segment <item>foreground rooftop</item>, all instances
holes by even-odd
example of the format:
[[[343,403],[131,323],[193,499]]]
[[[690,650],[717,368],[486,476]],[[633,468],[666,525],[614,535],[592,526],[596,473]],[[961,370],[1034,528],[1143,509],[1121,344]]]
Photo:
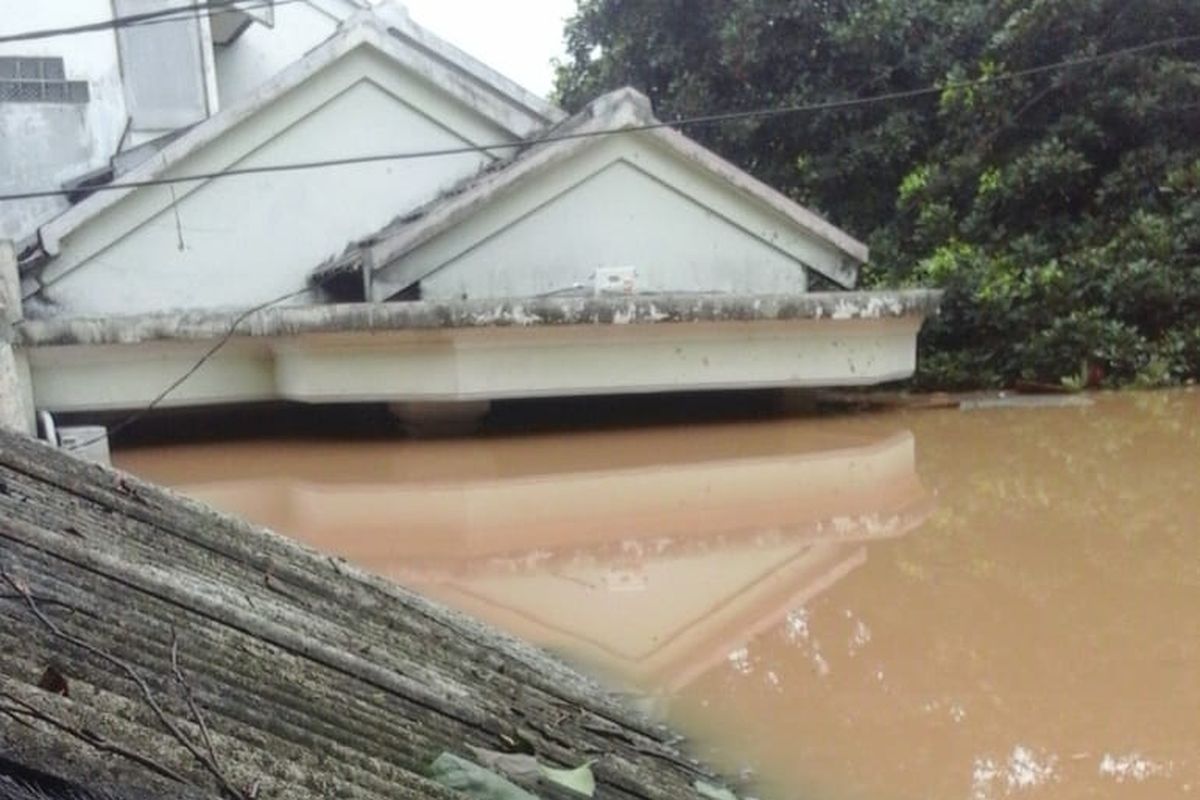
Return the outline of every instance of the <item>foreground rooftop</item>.
[[[119,472],[73,458],[22,436],[0,432],[0,773],[55,779],[122,797],[359,798],[448,798],[460,796],[427,779],[430,763],[445,750],[471,757],[469,747],[533,753],[544,763],[572,768],[592,759],[599,796],[617,798],[696,798],[695,781],[712,777],[678,750],[671,733],[622,708],[596,685],[538,650],[332,558]],[[565,796],[558,786],[528,786],[543,798]]]

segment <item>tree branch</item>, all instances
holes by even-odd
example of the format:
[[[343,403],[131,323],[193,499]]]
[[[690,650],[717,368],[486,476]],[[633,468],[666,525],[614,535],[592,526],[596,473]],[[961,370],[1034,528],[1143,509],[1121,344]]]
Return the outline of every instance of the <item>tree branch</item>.
[[[137,687],[143,698],[163,726],[179,744],[183,746],[218,782],[227,795],[238,800],[246,800],[245,793],[237,789],[224,774],[214,759],[200,749],[170,718],[158,703],[146,682],[129,663],[64,631],[45,615],[26,584],[13,578],[4,568],[0,566],[0,578],[10,586],[21,598],[33,616],[56,637],[107,662],[122,671]],[[206,728],[202,728],[202,734],[208,739]]]
[[[62,732],[85,743],[98,751],[112,754],[134,762],[166,778],[185,785],[189,785],[189,781],[177,772],[151,758],[138,753],[123,746],[109,741],[93,732],[77,728],[52,716],[8,692],[0,691],[0,698],[17,706],[0,705],[0,712],[21,724],[29,726],[29,719],[45,723]]]

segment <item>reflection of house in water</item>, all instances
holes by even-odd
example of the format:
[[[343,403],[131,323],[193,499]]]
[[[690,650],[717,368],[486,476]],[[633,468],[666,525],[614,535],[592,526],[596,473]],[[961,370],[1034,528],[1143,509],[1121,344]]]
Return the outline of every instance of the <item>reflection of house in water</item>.
[[[461,442],[272,445],[242,452],[229,448],[174,448],[164,453],[126,453],[122,465],[351,559],[523,636],[627,679],[664,688],[679,687],[865,562],[867,541],[903,535],[922,521],[932,505],[914,472],[913,438],[907,432],[872,438],[822,437],[800,426],[725,425],[721,426]]]

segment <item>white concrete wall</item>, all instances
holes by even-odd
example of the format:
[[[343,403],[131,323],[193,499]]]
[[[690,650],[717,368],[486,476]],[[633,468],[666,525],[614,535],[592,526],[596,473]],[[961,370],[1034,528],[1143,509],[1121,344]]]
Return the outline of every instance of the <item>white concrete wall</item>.
[[[0,238],[0,427],[30,433],[34,431],[33,385],[25,352],[14,348],[10,340],[13,330],[12,326],[21,319],[22,313],[16,255],[12,242]]]
[[[783,252],[747,233],[700,203],[681,194],[625,160],[614,163],[519,220],[495,236],[453,257],[421,284],[422,296],[432,299],[462,297],[521,297],[557,292],[579,281],[591,291],[593,275],[597,269],[628,266],[637,268],[636,292],[717,292],[751,294],[796,293],[807,289],[803,266]]]
[[[803,230],[766,205],[744,195],[643,135],[613,136],[505,189],[470,217],[420,245],[380,271],[376,279],[376,299],[381,299],[420,278],[423,297],[434,299],[531,296],[560,291],[578,281],[590,285],[590,276],[598,268],[632,266],[638,270],[637,291],[772,294],[804,292],[807,287],[805,265],[823,264],[844,258],[833,246]]]
[[[184,53],[188,65],[198,70],[203,93],[190,116],[172,108],[173,115],[145,108],[140,125],[130,120],[116,35],[109,30],[0,45],[0,55],[63,56],[68,80],[88,80],[91,98],[89,104],[0,103],[0,192],[7,193],[53,188],[105,165],[123,147],[132,147],[203,118],[248,94],[333,34],[339,22],[359,7],[351,0],[322,0],[284,4],[275,9],[276,23],[274,29],[255,22],[229,47],[211,47],[207,17],[187,25],[187,33],[197,36],[196,51]],[[39,29],[64,27],[111,19],[114,14],[113,0],[0,0],[0,35]],[[0,238],[23,239],[67,207],[66,198],[53,197],[0,204]],[[120,13],[135,13],[183,4],[176,0],[125,0],[118,9]],[[169,39],[179,26],[151,25],[137,28],[136,36]],[[161,63],[158,68],[172,74],[180,72]]]
[[[118,28],[116,34],[121,60],[127,106],[134,143],[140,143],[172,131],[201,121],[218,110],[210,28],[207,14],[195,14],[181,20]],[[118,17],[161,12],[180,7],[178,0],[113,0],[113,7]]]
[[[303,2],[295,2],[277,6],[274,10],[274,26],[270,27],[254,22],[229,45],[214,48],[218,90],[222,104],[227,106],[240,100],[335,33],[340,20],[338,16]]]
[[[0,192],[9,193],[57,187],[63,182],[105,165],[118,148],[127,121],[115,39],[111,30],[0,44],[0,56],[58,56],[64,58],[66,79],[88,81],[91,100],[85,105],[58,103],[0,103]],[[31,2],[27,0],[0,0],[0,35],[38,29],[55,28],[112,18],[112,7],[109,0],[54,0],[50,2]],[[66,208],[65,198],[50,198],[0,204],[0,237],[20,240],[35,233],[37,226]]]
[[[325,258],[339,253],[352,241],[373,233],[390,220],[476,170],[486,161],[484,155],[470,155],[238,177],[174,187],[159,187],[133,192],[71,233],[42,276],[49,287],[40,299],[52,301],[55,313],[82,315],[137,314],[184,308],[246,307],[304,287],[309,273]],[[511,138],[496,126],[365,44],[173,166],[171,174],[187,174],[232,168],[461,145],[470,141],[497,141]]]
[[[354,25],[354,17],[371,16],[394,34],[397,42],[457,72],[456,80],[464,81],[483,97],[511,106],[517,131],[523,136],[531,135],[546,124],[558,121],[565,116],[562,111],[533,95],[468,54],[414,23],[403,4],[394,0],[383,0],[372,5],[366,0],[304,0],[275,6],[272,25],[252,24],[233,42],[215,48],[217,77],[223,107],[239,101],[336,33],[339,26]]]

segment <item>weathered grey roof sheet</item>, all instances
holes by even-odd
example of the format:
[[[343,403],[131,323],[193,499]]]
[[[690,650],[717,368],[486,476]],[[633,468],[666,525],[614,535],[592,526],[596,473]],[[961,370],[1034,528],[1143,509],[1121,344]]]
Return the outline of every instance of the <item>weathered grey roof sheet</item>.
[[[463,752],[467,744],[501,751],[519,745],[549,762],[568,767],[593,758],[601,798],[694,798],[693,780],[708,773],[678,752],[666,731],[619,707],[592,683],[535,649],[344,563],[122,473],[87,463],[23,437],[0,431],[0,767],[7,763],[126,796],[278,798],[430,798],[458,796],[425,778],[428,765],[442,751]],[[540,797],[562,796],[560,789],[540,786]]]

